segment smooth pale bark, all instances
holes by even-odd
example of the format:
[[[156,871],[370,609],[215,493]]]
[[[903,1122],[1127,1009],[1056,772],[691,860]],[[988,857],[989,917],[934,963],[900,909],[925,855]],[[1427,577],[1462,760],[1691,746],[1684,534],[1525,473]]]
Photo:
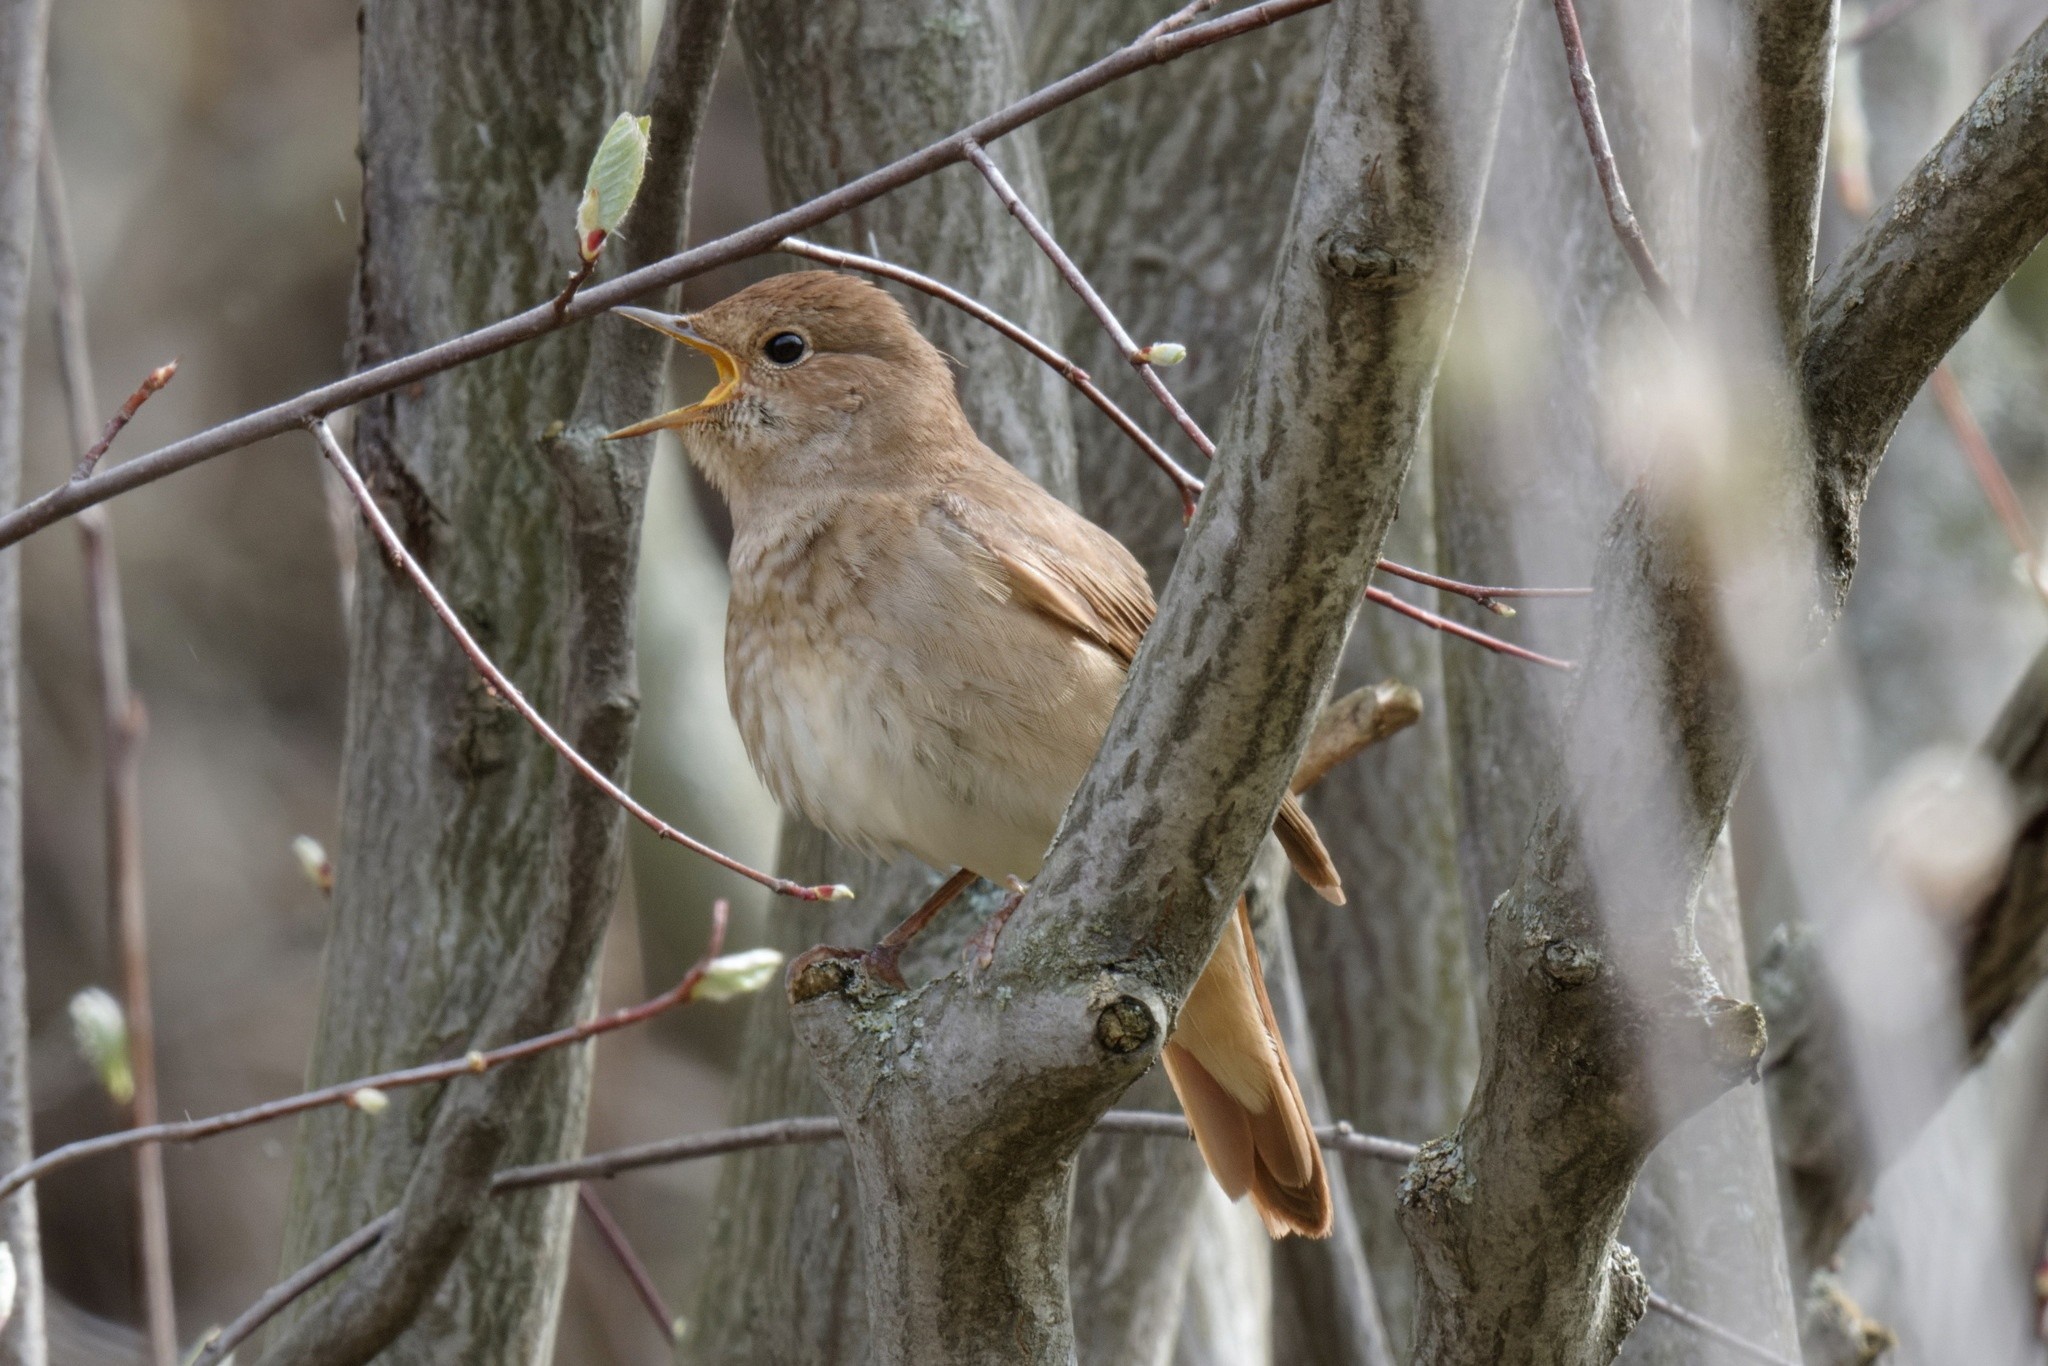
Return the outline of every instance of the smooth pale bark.
[[[486,689],[410,585],[377,554],[364,554],[356,592],[336,899],[311,1079],[318,1083],[537,1034],[590,1009],[597,946],[616,898],[623,848],[622,813],[564,766]],[[602,433],[653,410],[665,347],[620,322],[564,332],[363,407],[356,426],[357,458],[416,554],[496,659],[592,763],[622,778],[633,728],[632,581],[649,442],[605,444]],[[556,293],[574,260],[572,222],[589,155],[629,93],[637,5],[545,3],[484,6],[371,2],[363,15],[364,208],[354,332],[359,365],[416,348]],[[439,1088],[398,1093],[377,1120],[339,1109],[311,1115],[301,1130],[285,1256],[293,1268],[394,1202],[399,1222],[332,1293],[275,1336],[266,1361],[542,1361],[553,1336],[574,1188],[491,1202],[486,1187],[494,1167],[567,1155],[581,1143],[591,1057],[585,1048]],[[727,13],[723,0],[700,0],[671,13],[649,82],[656,146],[615,270],[669,251],[680,233],[694,144]]]
[[[14,507],[20,494],[24,408],[23,365],[32,252],[37,213],[37,166],[43,132],[45,47],[49,0],[0,0],[0,505]],[[22,795],[20,744],[20,553],[0,551],[0,1165],[14,1167],[32,1157],[22,855]],[[12,1314],[0,1334],[0,1357],[23,1366],[41,1366],[46,1357],[42,1267],[34,1190],[30,1186],[0,1205],[0,1235],[13,1259],[17,1286]]]
[[[1155,1057],[1173,1012],[1215,945],[1296,761],[1397,499],[1464,273],[1492,136],[1512,5],[1446,19],[1438,8],[1364,3],[1342,6],[1281,263],[1240,399],[1223,429],[1222,455],[1104,744],[990,970],[971,980],[954,973],[908,995],[881,990],[856,966],[825,964],[794,981],[794,1023],[846,1128],[859,1190],[875,1346],[882,1361],[1067,1362],[1075,1351],[1066,1301],[1066,1190],[1077,1145],[1090,1123]]]
[[[1025,90],[1008,0],[981,0],[965,9],[931,0],[901,5],[818,5],[796,0],[743,0],[735,18],[759,112],[772,193],[778,206],[800,202],[985,114]],[[869,1362],[871,1357],[861,1248],[854,1229],[858,1200],[845,1147],[827,1146],[733,1155],[723,1169],[711,1232],[712,1251],[678,1359],[722,1366]],[[895,259],[975,296],[1039,335],[1056,337],[1055,278],[1042,257],[970,167],[955,167],[824,226],[815,236],[828,243]],[[925,296],[899,292],[926,334],[964,365],[958,377],[963,403],[982,438],[1059,496],[1073,498],[1074,449],[1064,380],[978,323]],[[794,820],[784,822],[779,866],[788,877],[850,884],[858,900],[829,908],[773,908],[768,940],[792,956],[818,943],[868,946],[933,890],[939,876],[907,859],[891,868],[840,850],[821,834]],[[730,1115],[735,1124],[828,1110],[790,1031],[788,1003],[771,991],[749,1012]],[[913,979],[954,966],[963,937],[1006,896],[984,886],[971,891],[921,939],[904,966]],[[1043,216],[1048,210],[1032,132],[1028,128],[993,145],[1005,173]]]
[[[1761,1087],[1748,1083],[1724,1094],[1666,1138],[1646,1161],[1623,1222],[1623,1240],[1637,1253],[1650,1283],[1667,1297],[1750,1341],[1796,1359],[1799,1345],[1791,1276],[1781,1225],[1768,1116]],[[1726,991],[1744,997],[1750,990],[1730,843],[1724,835],[1696,909],[1695,926],[1700,946]],[[1622,1347],[1618,1360],[1637,1366],[1688,1366],[1702,1359],[1698,1330],[1654,1314],[1643,1322]]]
[[[1955,101],[1928,91],[1953,81],[1950,33],[1909,26],[1873,55],[1889,63],[1904,108],[1873,107],[1872,131],[1883,131],[1881,173],[1903,182],[1889,205],[1854,238],[1817,296],[1814,334],[1803,353],[1809,410],[1817,432],[1829,568],[1839,584],[1858,551],[1856,512],[1887,440],[1904,443],[1903,485],[1875,506],[1877,533],[1897,544],[1901,520],[1923,528],[1939,507],[1975,504],[1979,494],[1945,476],[1953,438],[1927,413],[1901,421],[1908,399],[2048,228],[2048,179],[2020,148],[2035,146],[2048,124],[2048,29],[2036,29],[1966,111],[1909,170],[1904,147],[1925,141]],[[1822,1264],[1861,1211],[1877,1173],[1953,1084],[1954,1069],[1938,1062],[1920,1087],[1888,1087],[1889,1100],[1876,1130],[1867,1126],[1851,1064],[1853,1033],[1831,1002],[1819,940],[1803,927],[1784,930],[1759,970],[1759,987],[1796,1010],[1770,1073],[1791,1241],[1801,1266]],[[1951,681],[1914,687],[1912,670],[1957,654],[1938,643],[1952,624],[1910,619],[1901,584],[1880,574],[1872,599],[1852,610],[1850,640],[1873,666],[1870,677],[1901,676],[1872,695],[1877,757],[1894,762],[1909,737],[1955,741],[1967,709],[1981,709],[1984,678],[1966,681],[1977,697]],[[1964,945],[1965,1028],[1979,1057],[1989,1025],[2014,1007],[2029,980],[2031,841],[2023,836],[2003,887],[1973,926],[1985,939]],[[1994,738],[1992,758],[2026,791],[2033,766],[2030,681],[2016,692]],[[1973,394],[1997,393],[2001,325],[1986,317],[1956,363],[1967,378],[1974,363],[1994,368]],[[1967,567],[1951,553],[1937,571],[1974,613],[1984,609]],[[1929,582],[1907,563],[1898,567],[1924,602]],[[1977,573],[1996,578],[2004,556],[1994,549]],[[1956,19],[1936,12],[1923,21],[1940,27]],[[1973,633],[1972,650],[1986,649],[1987,630]],[[2032,423],[2006,423],[2003,432],[2026,434]]]
[[[1537,6],[1525,12],[1477,270],[1436,409],[1438,516],[1446,572],[1480,582],[1563,584],[1589,582],[1603,524],[1618,497],[1602,447],[1614,368],[1647,304],[1607,225],[1604,207],[1589,183],[1584,136],[1565,76],[1553,13]],[[1659,1147],[1634,1190],[1623,1238],[1650,1270],[1652,1283],[1681,1303],[1734,1304],[1736,1321],[1763,1325],[1751,1337],[1790,1345],[1791,1307],[1775,1230],[1765,1219],[1759,1246],[1725,1261],[1707,1253],[1752,1227],[1721,1212],[1777,1211],[1761,1097],[1748,1087],[1725,1097]],[[1559,729],[1567,679],[1484,651],[1450,651],[1445,659],[1459,762],[1461,864],[1469,906],[1480,916],[1515,878],[1527,834],[1560,753]],[[1690,135],[1692,34],[1685,8],[1652,11],[1592,3],[1579,11],[1634,207],[1660,264],[1683,295],[1695,275],[1696,209],[1688,158],[1668,153]],[[1574,659],[1585,652],[1586,610],[1577,603],[1533,601],[1505,632],[1547,653]],[[1732,887],[1700,904],[1698,930],[1725,988],[1740,996],[1747,976]],[[1630,1339],[1623,1357],[1640,1361],[1690,1360],[1695,1342],[1667,1326]]]

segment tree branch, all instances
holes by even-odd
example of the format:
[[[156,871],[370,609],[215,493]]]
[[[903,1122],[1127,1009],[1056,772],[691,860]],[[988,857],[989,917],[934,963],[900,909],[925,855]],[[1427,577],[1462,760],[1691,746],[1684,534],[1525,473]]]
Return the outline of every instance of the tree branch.
[[[141,699],[132,692],[118,562],[106,510],[94,507],[78,517],[102,703],[103,794],[111,939],[116,948],[133,1086],[128,1119],[137,1127],[158,1122],[159,1104],[142,861],[140,755],[146,721]],[[96,399],[86,328],[86,305],[79,279],[62,173],[51,132],[45,126],[40,157],[40,209],[53,286],[60,373],[67,400],[74,444],[82,453],[74,478],[84,476],[135,412],[176,373],[175,360],[149,374],[96,439],[93,430]],[[161,1150],[152,1146],[135,1149],[136,1225],[148,1345],[154,1366],[177,1366],[179,1358],[170,1239]]]
[[[45,62],[50,0],[0,0],[0,507],[19,498],[25,406],[23,367],[37,197],[37,170],[45,108]],[[33,1156],[29,1068],[28,986],[25,961],[19,684],[21,676],[20,556],[0,554],[0,1165],[12,1165]],[[0,1330],[0,1356],[21,1366],[43,1366],[46,1356],[43,1272],[35,1197],[26,1192],[0,1204],[0,1235],[13,1259],[17,1280],[13,1312]]]
[[[1857,555],[1857,517],[1891,431],[1935,367],[2048,231],[2048,161],[2037,154],[2048,138],[2048,23],[2036,29],[1843,255],[1817,290],[1798,368],[1815,460],[1822,570],[1837,609],[1845,596]]]
[[[1613,230],[1652,304],[1674,330],[1684,325],[1684,317],[1669,284],[1653,256],[1628,199],[1605,124],[1573,0],[1553,0],[1574,95],[1593,164]]]
[[[830,1142],[844,1138],[840,1120],[830,1116],[794,1118],[686,1136],[591,1155],[577,1160],[500,1171],[491,1184],[492,1195],[503,1195],[544,1186],[606,1178],[628,1171],[773,1146]],[[395,1210],[370,1221],[260,1297],[250,1308],[209,1339],[192,1366],[213,1366],[287,1305],[342,1268],[388,1233],[395,1220]],[[1419,1151],[1416,1145],[1357,1133],[1341,1122],[1316,1128],[1318,1144],[1330,1151],[1391,1163],[1409,1163]],[[1787,1360],[1652,1292],[1649,1307],[1765,1366],[1793,1366]],[[1186,1140],[1193,1137],[1183,1116],[1168,1113],[1120,1110],[1103,1114],[1094,1131]]]
[[[0,517],[0,549],[81,510],[204,461],[301,426],[316,418],[496,353],[724,265],[774,249],[776,243],[964,159],[966,144],[992,141],[1118,79],[1331,2],[1327,0],[1265,0],[1217,19],[1133,44],[961,130],[829,192],[728,236],[678,253],[581,292],[558,317],[552,299],[497,322],[402,357],[387,361],[50,491]]]

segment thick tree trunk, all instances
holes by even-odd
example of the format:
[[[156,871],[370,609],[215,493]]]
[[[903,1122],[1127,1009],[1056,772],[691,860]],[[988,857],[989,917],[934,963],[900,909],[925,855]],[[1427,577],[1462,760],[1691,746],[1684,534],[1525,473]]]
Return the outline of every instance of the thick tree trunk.
[[[779,207],[799,202],[965,124],[1023,93],[1023,76],[1009,0],[978,0],[965,10],[931,0],[901,5],[819,5],[796,0],[743,0],[736,16],[763,130],[771,190]],[[725,1162],[712,1227],[712,1253],[679,1358],[712,1366],[865,1363],[872,1360],[854,1184],[846,1148],[827,1146],[737,1154]],[[908,187],[820,230],[820,241],[881,254],[960,288],[1042,336],[1056,337],[1056,277],[972,169],[962,166]],[[923,332],[963,365],[959,387],[970,418],[985,441],[1061,497],[1074,495],[1074,448],[1064,380],[986,327],[923,295],[904,295]],[[889,867],[849,854],[798,821],[783,825],[781,869],[805,881],[841,881],[857,889],[857,901],[825,910],[777,907],[770,917],[770,941],[792,955],[817,943],[870,945],[933,889],[940,875],[908,861]],[[739,1123],[829,1109],[791,1032],[788,1003],[774,991],[756,1003],[748,1019],[731,1119]],[[904,966],[913,979],[954,966],[965,935],[1007,895],[982,886],[961,899],[920,941]],[[1013,182],[1043,210],[1045,197],[1033,129],[1003,138],[993,150]]]
[[[480,681],[406,580],[366,553],[356,592],[335,911],[311,1078],[317,1083],[496,1044],[558,1027],[589,1008],[596,949],[616,897],[622,847],[621,813],[553,756]],[[366,405],[357,420],[357,458],[416,554],[497,661],[594,764],[622,777],[633,727],[632,581],[648,443],[604,444],[602,433],[652,410],[663,352],[658,338],[600,320]],[[354,332],[359,364],[412,350],[555,294],[574,259],[571,225],[587,162],[611,117],[627,103],[638,7],[533,1],[501,6],[370,2],[363,13],[363,231]],[[589,1075],[589,1051],[576,1049],[433,1090],[397,1092],[383,1117],[320,1111],[303,1125],[285,1247],[294,1268],[395,1201],[400,1222],[334,1294],[300,1317],[269,1353],[277,1361],[541,1361],[552,1339],[574,1188],[489,1202],[486,1183],[495,1166],[558,1158],[580,1145]],[[679,235],[694,139],[726,18],[723,0],[679,4],[657,47],[650,173],[618,255],[643,260],[670,250]]]
[[[32,252],[37,215],[37,168],[44,122],[44,61],[49,0],[0,0],[0,507],[19,502],[24,414],[23,368]],[[32,1157],[22,855],[22,790],[20,760],[20,551],[0,551],[0,1166],[15,1167]],[[0,1235],[14,1263],[17,1286],[12,1314],[0,1334],[0,1357],[23,1366],[42,1366],[45,1356],[43,1282],[34,1187],[27,1187],[0,1206]]]

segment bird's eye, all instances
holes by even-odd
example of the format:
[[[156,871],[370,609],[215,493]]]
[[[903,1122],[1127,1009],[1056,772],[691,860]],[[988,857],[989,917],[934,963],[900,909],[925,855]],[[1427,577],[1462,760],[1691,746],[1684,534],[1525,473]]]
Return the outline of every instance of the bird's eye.
[[[766,342],[763,348],[764,355],[773,363],[780,366],[794,365],[807,354],[808,346],[801,336],[792,332],[784,332],[775,335]]]

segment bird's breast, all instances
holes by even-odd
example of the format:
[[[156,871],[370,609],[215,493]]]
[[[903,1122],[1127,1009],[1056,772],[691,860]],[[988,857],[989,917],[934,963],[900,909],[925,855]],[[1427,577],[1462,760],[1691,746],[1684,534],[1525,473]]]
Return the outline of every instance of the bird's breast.
[[[806,537],[800,554],[737,554],[725,653],[729,701],[753,765],[777,801],[842,841],[866,852],[913,854],[936,866],[965,866],[991,878],[1034,876],[1067,802],[1098,747],[1121,683],[1122,669],[1101,652],[1054,631],[998,594],[914,526],[899,527],[898,544],[877,547],[867,533]]]

